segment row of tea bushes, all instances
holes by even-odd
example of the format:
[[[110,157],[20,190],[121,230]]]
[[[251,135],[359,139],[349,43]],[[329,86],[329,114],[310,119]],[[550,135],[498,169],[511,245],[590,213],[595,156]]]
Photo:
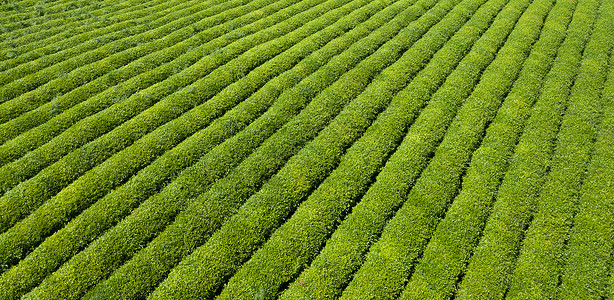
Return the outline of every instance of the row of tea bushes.
[[[10,162],[22,156],[29,151],[41,146],[78,121],[125,100],[134,93],[147,88],[192,65],[203,57],[219,48],[234,42],[232,26],[240,26],[236,29],[245,34],[250,34],[273,24],[274,18],[264,18],[264,14],[258,13],[258,9],[267,9],[272,13],[284,8],[292,3],[267,1],[252,1],[247,5],[223,12],[235,15],[217,26],[215,19],[206,18],[190,26],[194,28],[208,28],[190,36],[184,35],[186,39],[139,58],[88,83],[78,87],[63,95],[55,98],[51,101],[0,125],[0,143],[5,142],[0,148],[0,165]],[[117,123],[109,122],[107,128]],[[65,148],[63,153],[70,149]]]
[[[610,67],[609,78],[601,95],[601,100],[604,106],[603,119],[601,123],[586,179],[581,194],[578,213],[574,217],[574,227],[568,239],[568,255],[561,276],[561,282],[557,297],[561,299],[600,299],[611,296],[612,287],[608,279],[608,271],[612,268],[611,261],[613,257],[614,225],[612,213],[614,209],[614,167],[614,146],[612,137],[614,134],[614,55],[610,54]]]

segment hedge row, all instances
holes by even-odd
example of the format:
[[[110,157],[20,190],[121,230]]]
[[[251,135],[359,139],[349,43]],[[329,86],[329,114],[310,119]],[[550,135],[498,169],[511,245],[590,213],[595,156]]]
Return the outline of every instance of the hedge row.
[[[326,242],[326,245],[311,264],[289,287],[281,296],[282,299],[338,298],[353,273],[360,265],[371,242],[379,236],[386,222],[390,218],[417,177],[454,116],[460,103],[470,92],[470,88],[459,89],[459,87],[472,87],[477,80],[482,69],[488,65],[513,28],[522,11],[517,8],[528,5],[528,1],[517,1],[511,3],[495,18],[507,1],[489,1],[484,4],[473,17],[451,40],[447,45],[434,56],[433,61],[396,97],[402,99],[413,99],[428,103],[409,130],[404,140],[388,161],[374,184],[358,204],[352,208],[352,212]],[[476,43],[469,53],[465,56],[474,41]],[[452,71],[460,60],[458,67]],[[486,34],[480,37],[487,28]],[[440,90],[430,97],[441,86]],[[490,49],[493,44],[496,48]]]
[[[144,297],[163,279],[171,268],[191,249],[202,242],[203,236],[199,227],[189,224],[178,227],[172,227],[151,243],[113,273],[109,279],[92,290],[85,298],[110,297],[120,297],[133,298]],[[196,184],[199,191],[205,189],[217,179],[224,176],[228,171],[246,157],[258,145],[266,138],[272,134],[302,108],[305,103],[296,102],[306,100],[316,94],[309,91],[310,97],[305,97],[300,84],[294,90],[294,92],[283,94],[274,107],[245,131],[221,145],[203,158],[197,167],[197,171],[189,172],[190,176],[200,178],[191,180],[189,185],[184,185],[184,189],[194,190]],[[312,58],[322,61],[322,54],[330,55],[339,46],[349,47],[352,43],[345,39],[346,35],[354,35],[358,33],[365,35],[375,29],[367,30],[363,28],[345,35],[343,43],[332,43],[324,47],[324,52]],[[255,156],[260,160],[259,165],[266,164],[267,168],[277,169],[287,156],[294,152],[287,154],[280,154],[273,162],[262,156]],[[387,9],[383,10],[381,15],[375,17],[370,20],[381,22],[384,17],[389,20],[391,16],[384,16],[402,8],[404,2],[400,2]],[[237,181],[223,179],[212,188],[215,190]],[[246,163],[240,168],[243,172],[248,167],[253,167],[254,158],[250,163]],[[245,176],[246,173],[233,172],[229,177]],[[315,59],[309,64],[313,72],[319,64],[314,64]],[[193,228],[188,231],[176,228],[184,228],[188,225]],[[359,17],[353,14],[349,16],[353,21]],[[369,5],[381,5],[378,0]],[[168,247],[176,250],[167,252]],[[219,157],[225,157],[220,162]],[[181,196],[185,199],[190,196]],[[374,22],[368,21],[362,24]],[[292,108],[289,112],[286,108]],[[104,251],[116,251],[109,249]]]
[[[104,4],[94,1],[81,1],[87,5],[76,7],[72,5],[75,10],[69,9],[70,3],[76,4],[80,1],[40,1],[27,3],[27,1],[14,1],[12,2],[22,8],[25,7],[26,11],[12,9],[7,11],[8,5],[0,5],[0,11],[6,11],[0,19],[0,23],[7,25],[12,25],[10,19],[13,18],[24,20],[30,20],[37,24],[36,26],[60,19],[64,19],[68,20],[77,13],[82,14],[87,11],[100,13],[99,9],[106,7],[112,9],[117,9],[117,7],[125,6],[125,1],[110,1]],[[15,31],[26,29],[33,26],[21,29],[13,30],[5,26],[2,33],[0,33],[0,37],[9,36],[14,35]],[[147,0],[140,0],[140,4]],[[22,15],[24,12],[27,16]]]
[[[371,247],[363,265],[358,271],[342,295],[342,299],[361,299],[367,295],[371,297],[394,298],[401,292],[418,258],[458,189],[462,175],[474,149],[478,146],[486,127],[495,116],[503,99],[518,75],[532,45],[537,38],[545,17],[554,1],[548,0],[532,2],[520,18],[509,38],[501,49],[492,63],[485,69],[480,81],[455,118],[429,164],[411,190],[405,203],[388,223],[378,242]]]
[[[349,102],[338,116],[312,141],[291,158],[278,173],[269,180],[261,189],[242,205],[245,199],[242,195],[225,195],[222,201],[211,201],[211,195],[215,195],[216,190],[211,190],[186,209],[178,218],[182,222],[188,221],[206,230],[205,234],[212,237],[178,265],[152,294],[151,299],[164,298],[208,298],[220,288],[224,280],[235,271],[279,224],[335,167],[344,151],[362,134],[375,118],[388,105],[389,97],[376,98],[362,97],[355,99],[367,86],[375,75],[392,63],[429,29],[437,23],[451,8],[451,2],[439,2],[433,9],[423,14],[421,18],[409,25],[413,30],[404,30],[383,46],[373,55],[363,61],[354,69],[317,97],[336,102]],[[381,84],[380,79],[384,80],[385,76],[377,77],[372,85]],[[422,50],[426,47],[420,43],[413,46]]]
[[[579,73],[572,88],[569,106],[563,120],[557,139],[556,149],[550,165],[551,169],[541,191],[537,204],[533,221],[527,230],[507,296],[508,299],[545,298],[556,298],[557,287],[566,256],[564,255],[574,216],[578,208],[578,195],[581,189],[597,132],[603,106],[599,98],[607,74],[608,56],[613,46],[614,34],[614,3],[605,0],[601,6],[599,15],[583,55]]]
[[[557,2],[549,14],[542,28],[539,39],[534,46],[510,92],[490,125],[480,146],[472,156],[470,164],[462,180],[462,188],[451,204],[443,220],[439,223],[411,277],[400,299],[449,299],[454,295],[457,283],[478,240],[491,207],[494,196],[504,175],[508,168],[508,159],[512,154],[532,107],[539,95],[545,75],[548,73],[557,51],[565,36],[565,30],[571,19],[575,6],[575,2]],[[543,3],[543,10],[548,10],[548,3]]]
[[[187,188],[199,190],[201,177],[212,181],[229,171],[222,166],[213,171],[214,176],[208,175],[209,167],[218,165],[221,157],[233,158],[234,149],[241,150],[241,146],[248,148],[253,145],[240,145],[250,141],[240,134],[236,139],[232,139],[230,144],[224,143],[227,147],[222,147],[212,150],[213,155],[207,155],[204,161],[188,171],[186,181],[180,182],[163,191],[161,197],[151,198],[142,205],[129,217],[113,230],[94,242],[86,251],[78,255],[56,274],[63,276],[74,274],[89,274],[100,272],[108,272],[121,263],[122,258],[135,252],[165,227],[184,202],[184,198],[195,197],[185,194]],[[249,193],[260,184],[251,182],[257,180],[261,181],[267,178],[257,178],[258,172],[264,177],[273,172],[295,151],[288,149],[291,145],[296,148],[312,137],[340,110],[343,105],[326,97],[320,97],[313,104],[301,112],[301,115],[272,138],[227,178],[219,180],[213,187],[209,196],[219,196],[218,201],[227,201],[222,193],[235,192]],[[285,105],[278,106],[278,111],[269,116],[269,122],[279,116],[283,118],[289,108],[299,111],[304,104],[299,103],[312,97],[342,74],[344,70],[361,60],[406,25],[406,20],[414,18],[423,12],[414,10],[397,19],[388,30],[378,30],[369,38],[352,45],[351,50],[337,57],[327,66],[318,70],[303,83],[282,96]],[[199,222],[203,219],[185,218],[185,214],[176,224],[181,227],[180,231],[181,235],[200,231],[200,226],[191,226],[194,220]],[[106,267],[110,270],[95,270],[89,267],[85,270],[74,272],[75,268],[81,268],[85,265],[79,262],[83,260],[101,262],[93,264]],[[179,244],[186,248],[186,239],[180,237]],[[263,123],[251,129],[257,133]],[[345,82],[350,81],[354,74],[345,77]],[[166,251],[170,254],[179,252],[179,248],[177,251]],[[331,51],[338,45],[333,43]],[[243,187],[237,186],[237,182],[241,182]],[[196,234],[197,239],[203,235]],[[191,230],[183,230],[189,226]],[[223,150],[216,153],[216,149]],[[244,150],[245,155],[250,153]]]
[[[601,95],[601,100],[604,106],[604,114],[588,171],[586,183],[584,183],[580,201],[580,209],[573,222],[574,226],[570,235],[567,249],[568,255],[557,297],[561,299],[602,299],[608,297],[608,277],[612,267],[610,263],[614,246],[614,219],[612,213],[614,209],[614,154],[614,102],[614,55],[610,54],[610,64],[609,78]]]
[[[15,73],[17,80],[9,82],[0,88],[0,99],[10,99],[0,104],[0,122],[5,122],[21,114],[37,107],[51,100],[56,96],[70,91],[128,63],[142,56],[159,50],[185,39],[193,34],[194,30],[189,25],[203,18],[211,17],[219,23],[229,19],[219,13],[230,8],[229,2],[211,7],[209,2],[192,5],[190,1],[185,8],[162,17],[166,12],[160,12],[146,17],[146,23],[113,33],[106,39],[91,39],[86,43],[39,59],[54,64],[40,63],[34,64],[42,66],[40,70],[34,73],[19,74],[19,67],[6,72]],[[91,44],[101,45],[93,50],[81,53],[81,49]],[[22,66],[27,70],[38,70],[38,67],[30,67],[33,62]]]
[[[228,282],[218,297],[220,299],[252,298],[258,295],[267,298],[272,298],[309,263],[318,252],[337,224],[337,220],[341,219],[365,191],[384,163],[403,137],[408,127],[425,103],[395,96],[433,56],[475,12],[484,1],[467,1],[458,5],[439,23],[430,30],[393,65],[384,70],[362,94],[354,101],[390,101],[389,105],[358,140],[346,152],[341,158],[338,166],[298,208],[289,219],[278,228],[266,242],[237,272]],[[265,222],[259,228],[268,228]]]
[[[51,22],[47,22],[34,28],[28,27],[33,33],[26,30],[10,33],[16,37],[4,43],[14,46],[3,52],[4,56],[0,62],[0,70],[4,71],[19,65],[75,46],[87,40],[88,36],[83,33],[105,28],[105,30],[96,31],[100,34],[111,32],[114,27],[115,31],[125,28],[127,24],[134,25],[138,23],[132,22],[123,23],[124,26],[114,26],[109,18],[113,18],[118,22],[140,18],[148,14],[175,6],[180,3],[176,2],[153,1],[145,3],[141,0],[130,0],[121,5],[113,5],[107,9],[91,7],[87,10],[90,17],[84,21],[77,15]],[[4,74],[0,81],[4,83],[11,78]],[[150,9],[154,5],[158,7]]]
[[[49,141],[59,133],[80,120],[105,109],[139,91],[164,80],[181,70],[193,64],[204,56],[218,48],[229,44],[239,38],[238,34],[228,33],[234,31],[230,25],[239,26],[236,30],[249,35],[270,23],[270,18],[258,21],[264,18],[264,14],[255,12],[259,9],[266,9],[273,13],[291,4],[293,2],[278,2],[271,4],[271,0],[253,1],[249,5],[226,11],[222,14],[230,14],[230,20],[218,25],[210,19],[204,19],[192,25],[193,28],[207,28],[178,43],[139,58],[132,62],[56,98],[52,101],[0,125],[0,143],[7,142],[0,146],[0,166],[19,158]],[[57,158],[82,145],[73,143],[72,147],[64,148],[54,154]],[[107,121],[106,132],[127,119]],[[32,126],[36,129],[28,131]]]
[[[217,69],[195,83],[164,100],[167,105],[154,106],[154,110],[143,116],[147,118],[163,119],[169,115],[173,120],[147,135],[91,171],[86,173],[39,208],[0,236],[0,257],[16,257],[51,233],[69,219],[115,187],[123,182],[140,169],[148,165],[157,157],[214,120],[247,97],[268,80],[284,70],[284,65],[275,60],[251,75],[239,80],[240,84],[251,83],[251,87],[235,88],[240,95],[233,94],[212,99],[180,116],[176,115],[209,99],[230,84],[245,76],[253,69],[278,55],[296,43],[334,22],[341,15],[356,8],[356,2],[337,9],[340,4],[345,4],[340,0],[325,3],[297,15],[269,29],[274,39],[252,49],[237,59]],[[112,132],[119,135],[104,135],[103,140],[120,138],[135,130],[123,125]],[[279,60],[286,60],[294,65],[307,53],[285,52]],[[297,28],[299,28],[283,37],[275,38],[275,36]],[[140,119],[131,119],[127,124],[138,124]],[[279,65],[281,70],[271,68],[275,63]],[[302,20],[313,20],[305,24]],[[265,81],[254,81],[255,78]],[[71,155],[65,157],[70,160]]]
[[[287,72],[271,81],[250,97],[204,130],[200,131],[141,171],[127,183],[100,200],[60,231],[46,240],[15,268],[8,270],[0,279],[0,289],[6,289],[5,298],[14,298],[8,295],[8,291],[18,289],[16,282],[29,280],[22,290],[36,286],[36,277],[40,280],[60,265],[104,231],[127,215],[131,209],[157,191],[165,182],[174,178],[180,170],[194,163],[196,159],[220,142],[235,134],[250,123],[270,106],[284,89],[290,88],[306,75],[315,71],[322,64],[302,62],[293,68],[294,72]],[[266,82],[268,76],[262,72],[275,73],[275,69],[287,68],[292,61],[286,54],[271,60],[248,75],[245,79],[232,85],[210,101],[220,97],[236,97],[241,95],[246,86],[259,86],[258,81]],[[328,28],[295,45],[290,51],[302,53],[312,51],[364,20],[367,15],[362,16],[353,13],[351,22],[344,22]],[[205,174],[200,174],[203,180],[189,172],[178,179],[184,186],[186,181],[198,186],[190,189],[201,191],[211,183],[204,183]],[[112,292],[119,298],[126,298],[128,294],[136,295],[147,287],[140,284],[131,288],[124,285]],[[269,118],[265,124],[275,128],[280,126],[272,126],[271,114],[276,122],[284,119],[279,112],[280,104],[274,104],[278,113],[267,113],[264,118]],[[276,129],[258,128],[250,133],[262,135],[261,140]],[[233,162],[225,162],[219,167],[220,161],[216,159],[217,165],[210,165],[204,169],[210,171],[226,167]],[[238,159],[241,152],[234,149],[234,153]],[[372,9],[363,13],[368,14],[377,11]],[[325,53],[329,58],[336,52]],[[349,40],[345,46],[349,46],[354,40]],[[219,153],[207,155],[219,157]],[[326,60],[326,56],[317,58]],[[125,289],[125,293],[117,290]],[[258,140],[255,136],[251,141]],[[333,46],[343,46],[337,43]]]
[[[505,296],[524,232],[530,221],[535,200],[544,181],[559,127],[567,105],[569,91],[574,79],[584,46],[592,26],[597,8],[597,1],[580,1],[567,29],[566,35],[551,69],[545,80],[542,91],[511,159],[511,164],[497,193],[497,197],[479,243],[471,258],[457,295],[458,299],[501,299]]]
[[[236,41],[227,46],[226,51],[216,52],[203,58],[185,70],[138,93],[90,118],[85,119],[76,124],[48,143],[36,149],[12,164],[4,166],[1,170],[12,170],[12,172],[0,172],[0,186],[10,187],[36,174],[36,176],[7,192],[0,200],[0,227],[3,231],[13,224],[88,170],[129,145],[152,130],[194,107],[181,105],[192,102],[194,106],[204,99],[199,98],[172,103],[175,95],[170,98],[165,97],[212,72],[218,68],[251,48],[275,38],[295,28],[298,17],[294,17],[288,21],[287,17],[300,12],[323,0],[315,0],[299,3],[275,13],[258,24],[258,33]],[[208,88],[206,92],[213,95],[224,86]],[[231,78],[219,80],[218,84],[235,81]],[[54,181],[46,182],[45,177],[53,177]],[[238,66],[239,70],[248,72],[244,66]],[[62,157],[62,159],[48,167],[47,165]],[[198,94],[188,90],[186,94]],[[72,152],[69,152],[84,144],[84,146]],[[151,78],[148,82],[155,82],[155,78]],[[289,0],[285,2],[292,3],[296,0]],[[46,168],[41,172],[37,173],[41,168]],[[254,55],[250,54],[244,60]]]

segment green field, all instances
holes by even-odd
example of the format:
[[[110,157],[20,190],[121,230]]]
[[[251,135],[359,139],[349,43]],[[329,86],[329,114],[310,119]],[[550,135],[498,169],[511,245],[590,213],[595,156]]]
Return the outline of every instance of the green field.
[[[0,299],[463,299],[605,299],[614,300],[614,0],[4,0],[0,2]]]

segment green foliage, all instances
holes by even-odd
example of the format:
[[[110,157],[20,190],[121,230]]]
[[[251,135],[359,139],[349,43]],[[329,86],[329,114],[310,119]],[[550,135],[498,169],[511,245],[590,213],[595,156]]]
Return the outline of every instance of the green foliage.
[[[264,240],[311,191],[336,167],[341,156],[350,145],[363,133],[380,111],[387,106],[395,89],[402,89],[403,81],[410,79],[399,75],[401,62],[394,64],[390,71],[377,76],[365,92],[361,92],[370,81],[369,77],[397,59],[404,51],[402,47],[410,47],[424,32],[402,31],[394,39],[384,45],[372,56],[366,59],[319,96],[333,99],[354,98],[359,91],[362,95],[351,101],[335,119],[311,142],[288,161],[285,166],[242,206],[233,209],[238,211],[216,231],[206,243],[185,259],[170,273],[168,278],[154,291],[151,298],[181,298],[208,297],[218,289],[223,282],[225,277],[235,272],[242,262],[249,258],[253,249]],[[447,13],[444,7],[451,5],[444,2],[411,24],[426,31]],[[198,212],[188,207],[185,212],[192,214],[194,219],[210,220],[221,218],[224,214],[209,214],[218,204],[205,202]],[[419,40],[404,61],[415,59],[428,59],[429,54],[427,43]],[[276,291],[275,285],[283,284],[279,281],[273,285],[273,291],[268,286],[258,292],[265,296]],[[391,79],[393,74],[398,81],[390,86],[383,84]],[[413,55],[420,50],[425,51],[423,58],[417,58]],[[285,273],[281,276],[288,278],[291,274]],[[387,92],[374,98],[379,92]],[[422,65],[418,63],[414,67]]]
[[[193,221],[180,225],[186,218],[178,218],[177,222],[111,275],[109,279],[93,289],[86,297],[95,298],[103,295],[111,298],[126,295],[132,299],[141,292],[143,296],[159,283],[180,258],[202,242],[205,236]],[[215,163],[219,164],[219,156],[228,157],[227,153],[235,154],[224,161],[225,165],[235,165],[267,137],[274,133],[284,123],[306,105],[306,101],[316,94],[311,91],[301,92],[301,85],[307,85],[310,80],[304,80],[288,92],[282,94],[271,109],[251,125],[247,129],[215,149],[200,161],[197,170],[208,170],[208,174],[193,171],[191,175],[203,178],[218,178],[226,174],[216,171]],[[384,22],[389,21],[394,14],[386,9],[341,37],[334,40],[304,60],[291,70],[274,79],[283,82],[292,77],[298,79],[317,70],[334,55],[353,44]],[[376,10],[372,9],[383,4],[374,2],[369,5],[357,10],[348,16],[340,20],[327,31],[338,31],[335,27],[356,26],[355,22],[363,19]],[[221,188],[229,188],[228,183],[237,185],[237,176],[245,176],[245,173],[230,173],[229,179],[221,179],[212,189],[224,192]],[[244,163],[242,169],[250,168],[248,173],[255,173],[257,167],[263,166],[262,161],[256,164]],[[270,168],[282,163],[283,159],[276,162],[267,161],[266,167]],[[304,47],[311,42],[307,40],[295,46]],[[344,70],[331,66],[330,70],[338,73]],[[200,186],[211,185],[211,181],[199,182]],[[325,31],[318,34],[323,38],[328,36]],[[166,251],[170,245],[178,251]],[[292,152],[287,147],[276,150]],[[281,87],[276,87],[279,91],[272,96],[277,96]],[[302,139],[311,135],[298,136]],[[277,146],[279,142],[271,144]],[[271,95],[267,92],[262,95]],[[288,157],[286,154],[279,157]]]
[[[514,19],[519,17],[519,13],[514,11],[512,4],[491,24],[492,19],[506,2],[487,2],[465,26],[434,56],[432,62],[396,97],[402,99],[415,99],[426,102],[439,87],[450,72],[464,55],[462,49],[468,49],[487,27],[492,26],[477,43],[435,95],[431,99],[415,122],[409,129],[404,139],[361,201],[352,208],[352,213],[339,226],[330,239],[326,242],[326,246],[310,265],[290,286],[282,295],[282,299],[313,298],[331,298],[338,297],[351,275],[360,265],[369,246],[379,235],[386,221],[400,204],[404,196],[428,159],[452,118],[463,96],[454,86],[462,86],[464,82],[477,81],[478,71],[472,66],[486,66],[494,56],[494,52],[489,55],[477,55],[486,52],[485,46],[502,43],[513,27]]]
[[[565,28],[571,18],[576,3],[558,2],[550,11],[540,34],[540,38],[534,45],[518,77],[493,121],[489,126],[479,148],[473,153],[470,164],[462,180],[462,188],[449,207],[444,218],[440,221],[421,258],[400,299],[448,299],[454,295],[457,281],[463,271],[483,227],[495,194],[508,165],[508,159],[514,151],[514,147],[529,115],[542,86],[542,82],[556,54],[558,47],[564,38],[565,32],[559,29],[562,24]],[[550,3],[543,3],[542,10],[548,12]],[[533,17],[528,10],[522,18]],[[543,18],[543,14],[534,14],[535,19]]]
[[[404,204],[388,223],[380,239],[371,247],[363,265],[358,271],[342,295],[342,299],[377,298],[394,298],[401,292],[418,258],[436,226],[459,187],[461,177],[473,151],[480,141],[486,126],[495,116],[503,99],[516,77],[527,55],[526,50],[536,40],[544,18],[549,9],[548,1],[538,1],[531,4],[516,25],[505,44],[498,53],[496,58],[485,70],[480,81],[459,111],[426,169],[417,180]]]
[[[614,2],[610,0],[225,0],[216,1],[108,0],[0,0],[0,299],[333,299],[475,299],[603,299],[614,294],[612,133],[614,70]]]
[[[569,91],[576,73],[581,54],[588,37],[585,33],[590,30],[597,9],[596,1],[582,1],[578,5],[566,32],[566,37],[559,49],[551,70],[545,78],[542,90],[511,159],[510,166],[497,193],[490,217],[486,223],[483,235],[468,265],[465,277],[458,290],[458,299],[502,299],[507,289],[524,233],[524,229],[528,226],[538,193],[543,183],[554,148],[555,139],[567,106]],[[594,16],[589,21],[580,16]],[[559,30],[565,30],[562,26]]]
[[[384,112],[378,117],[361,138],[352,145],[341,158],[339,165],[299,207],[292,217],[283,224],[261,248],[229,281],[219,297],[223,299],[234,299],[241,295],[250,298],[256,290],[267,298],[273,297],[283,285],[296,276],[300,269],[312,259],[345,213],[364,192],[385,161],[403,137],[407,127],[425,103],[421,101],[406,101],[415,97],[395,97]],[[464,2],[456,7],[440,22],[432,28],[394,64],[383,71],[357,99],[367,99],[372,102],[380,98],[391,98],[409,82],[420,69],[431,57],[463,24],[482,3]],[[441,1],[438,5],[452,5]],[[289,239],[294,243],[286,243]]]
[[[273,57],[274,53],[256,56],[253,49],[240,60],[233,60],[247,50],[275,37],[272,33],[280,34],[296,28],[286,24],[272,25],[288,16],[288,12],[296,12],[309,7],[310,2],[303,2],[280,11],[261,24],[264,28],[257,33],[231,44],[228,52],[204,57],[188,68],[131,96],[126,100],[116,104],[89,118],[83,119],[46,144],[13,163],[4,166],[0,183],[5,188],[12,187],[35,174],[35,176],[7,192],[0,200],[0,229],[5,230],[82,174],[153,130],[203,102],[264,61],[261,57]],[[173,93],[194,82],[199,80],[193,88],[199,88],[199,93],[183,89],[179,94]],[[115,177],[128,176],[131,174],[117,173]],[[49,177],[55,177],[54,182],[45,181]],[[224,68],[217,67],[232,60]],[[228,78],[229,72],[234,72],[233,78]],[[232,105],[238,98],[225,104]],[[203,75],[209,76],[202,80]],[[87,160],[79,159],[86,156]]]
[[[568,240],[568,253],[565,266],[561,273],[561,283],[556,297],[562,299],[602,299],[608,296],[608,271],[611,271],[611,264],[614,236],[614,221],[612,217],[614,194],[614,150],[613,138],[614,129],[614,55],[610,54],[610,67],[609,78],[601,94],[601,101],[604,106],[603,119],[600,125],[596,142],[588,169],[586,181],[583,185],[579,203],[579,211],[574,217],[574,226]]]
[[[5,122],[48,101],[51,95],[62,94],[91,81],[142,56],[164,48],[187,38],[186,34],[190,31],[189,25],[204,17],[210,16],[214,19],[223,19],[228,16],[216,14],[227,9],[231,6],[222,4],[209,9],[202,9],[207,7],[207,2],[199,5],[193,5],[169,14],[163,11],[145,17],[143,25],[133,27],[132,32],[122,30],[116,31],[108,35],[109,41],[99,42],[95,39],[91,39],[80,45],[39,59],[6,71],[9,77],[0,89],[0,99],[9,100],[0,104],[0,122]],[[57,77],[62,73],[68,73],[66,77]],[[150,31],[150,26],[155,26]]]
[[[215,107],[216,103],[224,104],[226,102],[241,101],[240,94],[248,95],[254,91],[245,89],[247,83],[257,81],[266,82],[268,76],[275,76],[270,67],[276,67],[279,72],[289,67],[283,63],[289,63],[302,57],[307,54],[309,48],[303,47],[295,47],[285,55],[273,59],[277,52],[283,51],[302,39],[318,31],[345,14],[347,10],[354,10],[359,3],[351,3],[340,8],[330,10],[344,3],[341,1],[332,1],[317,6],[303,13],[296,15],[288,20],[295,22],[282,23],[270,30],[278,33],[283,31],[278,27],[285,26],[301,27],[287,35],[257,47],[251,50],[230,64],[217,69],[204,79],[211,79],[196,86],[197,90],[210,93],[218,93],[211,88],[222,83],[220,77],[214,75],[223,74],[230,80],[239,77],[236,73],[242,70],[248,70],[261,61],[269,61],[269,63],[251,73],[235,85],[232,92],[226,93],[222,92],[215,98],[210,100],[203,104],[204,112],[222,110]],[[84,273],[71,271],[75,268],[80,268],[84,265],[77,263],[71,263],[74,259],[44,281],[37,289],[33,291],[34,295],[42,293],[50,297],[75,297],[83,292],[91,278],[102,278],[108,272],[112,271],[113,261],[109,264],[101,264],[104,268],[100,270],[94,269],[89,269]],[[99,258],[107,260],[113,257],[117,258],[122,253],[114,253],[113,256],[104,255],[95,245],[91,248],[95,255],[102,254]],[[322,15],[304,26],[295,20],[312,19],[314,15]],[[65,276],[72,277],[77,275],[77,279],[71,279],[72,285],[66,286]],[[191,121],[192,125],[202,121],[202,116],[195,116]],[[165,213],[172,213],[172,208],[166,208]],[[158,211],[157,209],[147,213],[151,214]],[[161,229],[152,228],[154,233]],[[255,90],[259,85],[253,84]],[[156,225],[164,225],[163,221]],[[166,197],[159,200],[167,201]],[[121,263],[121,259],[114,262]],[[82,277],[86,274],[90,277]],[[75,282],[83,282],[76,285]],[[140,233],[145,229],[141,228]],[[177,203],[179,209],[181,205]],[[44,288],[46,285],[49,289]],[[127,230],[123,228],[119,230]],[[147,238],[146,234],[143,238]]]
[[[556,298],[557,288],[566,257],[564,254],[573,219],[578,210],[578,199],[585,176],[602,114],[604,102],[600,100],[600,92],[603,88],[608,66],[608,57],[613,45],[611,42],[614,38],[614,18],[612,2],[604,2],[584,52],[579,71],[571,92],[569,105],[562,122],[551,164],[551,170],[546,179],[536,206],[534,218],[527,231],[508,292],[508,299]],[[590,295],[578,291],[583,299],[604,298],[605,294]]]
[[[53,54],[59,50],[63,50],[77,45],[77,43],[85,41],[80,34],[96,30],[97,34],[102,34],[106,30],[97,30],[110,24],[98,19],[113,16],[117,16],[123,21],[129,20],[129,18],[143,17],[139,10],[146,14],[155,12],[155,10],[147,10],[147,6],[143,5],[141,0],[131,0],[127,2],[133,5],[126,6],[116,3],[107,9],[98,9],[94,10],[90,7],[82,8],[88,12],[94,20],[89,20],[88,24],[80,24],[81,22],[75,18],[66,15],[60,16],[53,16],[53,19],[46,21],[39,25],[32,26],[19,30],[14,30],[9,33],[0,36],[4,36],[11,39],[16,47],[10,49],[15,52],[14,60],[8,60],[0,61],[0,70],[4,71],[19,65],[41,57],[41,56]],[[177,3],[158,1],[157,0],[150,3],[159,5],[167,2],[167,5],[160,6],[158,9],[170,7]],[[46,7],[45,14],[49,16],[49,9]],[[123,25],[130,24],[136,24],[133,22],[128,22]],[[2,77],[3,81],[8,77]]]
[[[80,120],[105,109],[127,98],[136,92],[143,90],[157,83],[165,80],[174,73],[177,68],[182,69],[192,65],[203,57],[205,52],[220,45],[227,45],[231,42],[223,42],[220,37],[227,33],[223,28],[225,23],[215,25],[216,19],[205,18],[194,25],[210,27],[210,28],[173,45],[170,39],[170,46],[140,58],[116,70],[112,71],[57,98],[53,101],[28,112],[10,121],[0,125],[0,142],[7,141],[4,145],[0,146],[0,165],[14,160],[21,157],[30,150],[39,147],[61,132]],[[243,11],[244,15],[227,21],[247,25],[243,29],[252,33],[262,28],[263,24],[257,24],[262,15],[252,11],[272,1],[254,1],[247,6],[234,10],[226,11],[220,15],[228,14],[232,16]],[[105,133],[128,119],[122,119],[115,121],[108,120]],[[83,144],[75,144],[70,148],[65,147],[58,151],[57,155],[67,153]],[[272,9],[284,8],[277,4],[271,4]],[[53,116],[65,110],[67,111],[59,116]],[[267,20],[267,24],[273,24],[274,20]],[[21,133],[34,126],[33,130]],[[51,118],[52,122],[43,123]],[[22,169],[13,164],[17,169]]]

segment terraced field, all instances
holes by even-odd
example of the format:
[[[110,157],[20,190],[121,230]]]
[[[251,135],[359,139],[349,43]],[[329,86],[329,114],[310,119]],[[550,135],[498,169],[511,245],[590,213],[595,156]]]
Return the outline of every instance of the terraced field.
[[[540,299],[614,299],[614,0],[20,0],[4,0],[0,6],[0,299]]]

